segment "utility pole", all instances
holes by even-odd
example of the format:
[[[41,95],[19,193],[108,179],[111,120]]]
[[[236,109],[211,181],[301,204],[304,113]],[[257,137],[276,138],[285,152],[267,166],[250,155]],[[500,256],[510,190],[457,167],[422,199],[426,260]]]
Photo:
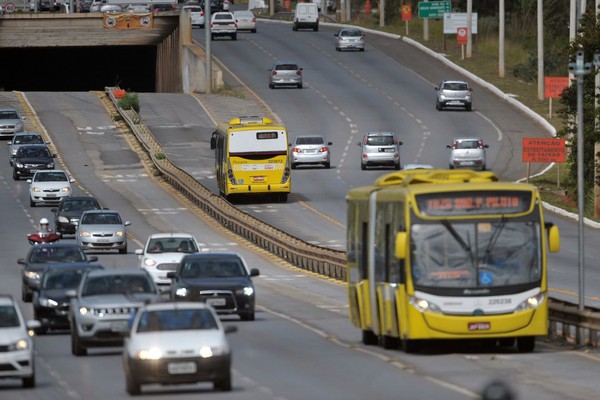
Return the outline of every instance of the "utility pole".
[[[379,27],[384,27],[385,23],[385,0],[380,0],[380,11],[379,9],[380,15]]]
[[[206,75],[206,94],[212,94],[212,66],[211,43],[211,31],[210,27],[211,13],[210,1],[206,0],[204,3],[205,8],[204,17],[205,35],[205,39]]]
[[[499,77],[504,79],[505,75],[505,15],[505,0],[499,0]]]
[[[537,36],[538,46],[538,88],[538,99],[542,101],[544,100],[544,37],[543,32],[544,28],[543,23],[543,0],[537,0],[537,28],[538,32]]]
[[[472,0],[467,0],[467,39],[466,54],[466,58],[472,58]]]
[[[428,41],[429,39],[429,26],[428,24],[429,18],[423,18],[423,39],[424,41]],[[428,2],[430,0],[424,0],[424,2]]]
[[[584,248],[584,181],[583,177],[584,165],[583,108],[583,88],[584,76],[592,71],[592,63],[584,63],[584,52],[580,49],[576,54],[576,62],[569,64],[569,71],[576,77],[577,87],[577,174],[578,196],[578,220],[579,229],[578,242],[579,246],[578,250],[579,280],[579,303],[578,310],[583,311],[585,307],[585,287]],[[578,344],[582,345],[584,341],[582,329],[578,327],[576,337]],[[594,55],[594,60],[598,59],[598,64],[600,67],[600,56]]]

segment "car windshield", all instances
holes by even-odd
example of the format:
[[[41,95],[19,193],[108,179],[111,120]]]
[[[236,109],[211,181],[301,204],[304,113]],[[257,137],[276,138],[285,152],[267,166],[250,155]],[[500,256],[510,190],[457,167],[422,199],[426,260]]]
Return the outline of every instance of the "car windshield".
[[[174,309],[170,310],[164,310],[146,311],[141,316],[137,328],[137,332],[150,332],[165,331],[188,330],[201,330],[218,329],[218,325],[210,311],[206,309]]]
[[[13,144],[42,144],[44,143],[43,138],[39,135],[16,135]]]
[[[446,83],[443,85],[443,89],[446,90],[450,90],[463,91],[468,89],[468,85],[466,83],[454,82],[449,82],[451,83]]]
[[[51,158],[51,154],[47,148],[27,148],[21,147],[18,152],[18,156],[24,158]]]
[[[18,315],[13,305],[2,305],[0,308],[0,328],[15,327],[19,327],[20,323]]]
[[[113,294],[155,293],[155,292],[151,284],[145,276],[135,275],[128,275],[113,275],[94,277],[89,277],[85,283],[82,292],[82,296],[89,296]]]
[[[183,278],[189,278],[193,279],[198,278],[230,278],[247,276],[245,268],[241,261],[233,259],[226,260],[211,258],[212,259],[200,260],[191,260],[185,261],[181,268],[180,276]]]
[[[65,198],[62,200],[60,209],[64,212],[75,211],[84,211],[98,209],[100,208],[99,204],[94,200],[89,199],[83,200],[76,199],[70,198]]]
[[[169,237],[167,238],[159,238],[151,239],[148,244],[147,249],[147,253],[179,252],[184,253],[189,253],[198,252],[198,249],[194,241],[187,237]]]
[[[0,119],[17,119],[19,118],[17,113],[14,111],[0,111]]]
[[[455,144],[455,148],[458,149],[475,149],[479,148],[479,144],[478,141],[472,140],[467,140],[463,141],[457,141]]]
[[[292,70],[293,71],[298,70],[298,66],[294,64],[279,64],[275,66],[275,70],[282,71],[288,70]]]
[[[87,214],[83,216],[81,224],[86,225],[97,225],[118,224],[122,224],[121,218],[118,214],[114,213],[93,213],[91,214]]]
[[[296,139],[296,144],[300,145],[305,144],[316,144],[314,145],[324,144],[324,139],[321,137],[300,137]]]
[[[367,139],[367,145],[392,145],[394,144],[394,140],[393,136],[385,135],[381,135],[383,136],[368,136]]]
[[[34,263],[47,263],[70,262],[86,262],[86,257],[82,249],[76,246],[63,247],[55,246],[48,247],[44,246],[36,246],[31,250],[29,262]]]
[[[345,30],[347,31],[342,31],[340,35],[342,36],[351,37],[359,37],[361,36],[361,32],[357,30]]]
[[[36,173],[34,177],[33,181],[38,182],[64,182],[68,181],[68,179],[65,173],[59,172],[46,172],[42,173]]]
[[[79,285],[83,275],[86,271],[83,269],[76,269],[78,270],[55,271],[51,271],[45,274],[43,280],[42,285],[42,289],[47,290],[72,289],[76,289]]]

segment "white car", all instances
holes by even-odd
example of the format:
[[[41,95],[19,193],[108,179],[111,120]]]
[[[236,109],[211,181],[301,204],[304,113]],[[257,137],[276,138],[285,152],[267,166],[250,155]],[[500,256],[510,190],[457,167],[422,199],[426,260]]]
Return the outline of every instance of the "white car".
[[[175,271],[184,255],[199,252],[199,247],[195,237],[190,234],[184,233],[155,233],[149,237],[143,249],[138,249],[134,252],[139,256],[139,267],[146,270],[152,277],[157,286],[162,290],[168,290],[172,280],[166,276],[169,271]]]
[[[237,27],[238,31],[243,30],[248,30],[253,33],[257,33],[256,24],[256,18],[253,12],[249,10],[241,10],[235,11],[233,13],[237,23]]]
[[[189,12],[191,21],[192,28],[197,27],[204,27],[204,10],[200,6],[194,5],[187,5],[182,7],[183,12]]]
[[[201,302],[166,302],[145,305],[138,310],[133,321],[129,336],[125,339],[123,353],[123,365],[126,383],[126,391],[131,395],[141,394],[141,384],[191,384],[204,381],[212,382],[216,390],[227,391],[232,390],[231,363],[231,350],[225,334],[237,331],[237,326],[224,326],[211,306]]]
[[[25,321],[18,305],[11,295],[0,294],[0,349],[0,365],[6,366],[0,370],[0,378],[14,378],[21,379],[24,387],[30,388],[35,386],[35,377],[34,344],[32,337],[28,334],[29,330],[39,329],[42,324],[38,321]]]
[[[72,192],[71,183],[75,182],[75,180],[69,177],[64,170],[40,170],[35,172],[32,178],[27,180],[30,185],[29,189],[30,199],[30,206],[34,208],[37,204],[44,203],[58,204],[61,198],[71,196]]]
[[[151,11],[150,7],[148,5],[144,4],[128,4],[126,8],[125,9],[126,12],[133,13],[150,13]]]

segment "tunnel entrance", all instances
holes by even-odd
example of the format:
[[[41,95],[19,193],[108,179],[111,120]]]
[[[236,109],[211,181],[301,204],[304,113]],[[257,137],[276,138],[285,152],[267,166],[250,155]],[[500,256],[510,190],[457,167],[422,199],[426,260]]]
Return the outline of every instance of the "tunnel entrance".
[[[103,90],[108,86],[118,86],[124,89],[139,92],[156,92],[156,72],[157,46],[99,46],[97,47],[87,47],[1,48],[2,72],[0,76],[0,91],[80,91]]]

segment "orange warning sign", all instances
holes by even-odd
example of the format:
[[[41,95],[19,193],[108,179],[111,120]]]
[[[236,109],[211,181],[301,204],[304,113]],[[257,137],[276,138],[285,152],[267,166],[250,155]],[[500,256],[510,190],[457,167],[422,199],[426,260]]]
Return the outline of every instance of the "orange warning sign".
[[[540,162],[549,163],[553,162],[558,163],[565,163],[565,139],[528,138],[523,138],[523,149],[522,154],[523,162]]]

